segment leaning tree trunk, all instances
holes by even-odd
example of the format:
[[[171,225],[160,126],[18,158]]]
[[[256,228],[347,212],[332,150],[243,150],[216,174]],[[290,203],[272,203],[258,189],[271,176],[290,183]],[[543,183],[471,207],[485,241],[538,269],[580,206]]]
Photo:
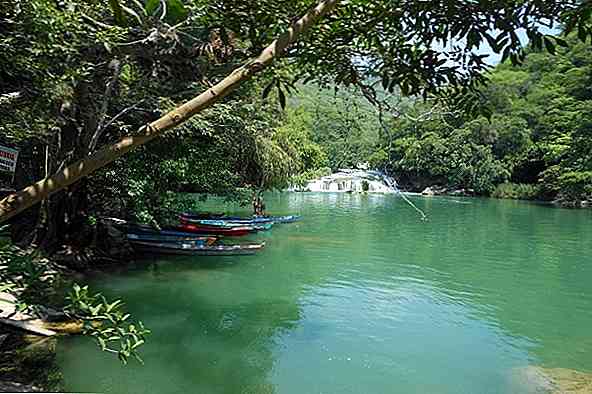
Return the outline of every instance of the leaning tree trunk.
[[[209,107],[236,88],[243,82],[270,64],[277,57],[281,56],[288,46],[295,42],[301,34],[315,24],[320,18],[334,9],[339,0],[323,0],[301,18],[290,26],[288,30],[264,49],[260,55],[246,64],[236,69],[229,75],[217,84],[196,97],[153,122],[141,128],[136,135],[127,137],[114,144],[103,148],[57,173],[0,201],[0,222],[7,220],[26,209],[38,203],[52,194],[76,182],[82,178],[112,162],[134,148],[146,143],[167,131],[181,124],[196,114]]]

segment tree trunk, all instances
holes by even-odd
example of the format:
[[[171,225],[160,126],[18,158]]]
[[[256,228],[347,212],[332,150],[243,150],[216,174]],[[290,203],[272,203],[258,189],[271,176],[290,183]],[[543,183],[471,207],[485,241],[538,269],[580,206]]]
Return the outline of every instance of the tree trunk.
[[[288,30],[272,43],[256,58],[235,70],[216,85],[155,121],[141,128],[136,135],[124,138],[117,143],[103,148],[68,167],[50,177],[36,183],[0,201],[0,223],[7,220],[28,208],[38,203],[52,194],[74,183],[100,168],[112,162],[134,148],[150,141],[166,131],[171,129],[184,122],[194,115],[209,107],[236,88],[243,82],[267,66],[277,57],[281,56],[287,47],[296,41],[301,34],[315,24],[320,18],[334,9],[339,0],[323,0],[301,18],[290,26]]]

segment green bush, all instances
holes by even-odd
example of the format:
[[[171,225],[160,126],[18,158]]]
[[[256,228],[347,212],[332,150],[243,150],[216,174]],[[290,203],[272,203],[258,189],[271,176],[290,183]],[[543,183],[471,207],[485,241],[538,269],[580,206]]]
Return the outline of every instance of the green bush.
[[[291,186],[298,188],[304,188],[308,182],[326,176],[331,175],[332,173],[331,169],[327,167],[323,167],[318,169],[308,170],[298,175],[292,177],[290,181]]]
[[[592,171],[572,171],[561,175],[558,179],[560,190],[559,197],[571,201],[578,201],[585,200],[592,197]]]
[[[73,285],[72,289],[66,298],[67,305],[63,306],[64,302],[63,297],[58,290],[64,283],[62,276],[50,260],[42,257],[39,253],[28,251],[7,244],[0,246],[0,292],[5,292],[15,297],[18,301],[15,306],[16,311],[34,313],[48,306],[62,310],[66,315],[74,321],[82,321],[84,326],[82,333],[95,339],[102,350],[116,355],[125,364],[131,356],[141,362],[138,350],[145,342],[146,336],[151,332],[143,326],[142,322],[131,322],[130,314],[126,313],[121,300],[116,300],[110,303],[102,294],[92,294],[86,286]]]
[[[540,193],[540,189],[537,185],[527,184],[519,184],[507,182],[498,185],[492,193],[490,197],[504,199],[529,200],[534,200],[539,198]]]

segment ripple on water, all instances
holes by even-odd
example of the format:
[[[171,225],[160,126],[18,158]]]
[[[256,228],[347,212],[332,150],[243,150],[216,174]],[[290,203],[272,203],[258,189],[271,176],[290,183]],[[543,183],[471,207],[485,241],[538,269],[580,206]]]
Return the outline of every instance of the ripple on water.
[[[420,221],[417,213],[396,197],[306,193],[269,195],[268,206],[279,214],[301,213],[305,220],[294,225],[278,226],[264,236],[269,246],[258,256],[204,263],[198,259],[168,260],[156,269],[140,268],[125,275],[98,279],[94,285],[108,294],[124,297],[132,312],[152,325],[153,333],[145,350],[145,367],[120,368],[89,348],[91,344],[80,340],[65,341],[59,353],[69,391],[170,393],[177,392],[233,393],[259,389],[282,394],[307,392],[350,393],[372,392],[497,393],[522,392],[510,383],[511,372],[529,365],[592,371],[592,287],[592,263],[592,217],[523,203],[474,199],[410,198],[429,215],[429,222]]]

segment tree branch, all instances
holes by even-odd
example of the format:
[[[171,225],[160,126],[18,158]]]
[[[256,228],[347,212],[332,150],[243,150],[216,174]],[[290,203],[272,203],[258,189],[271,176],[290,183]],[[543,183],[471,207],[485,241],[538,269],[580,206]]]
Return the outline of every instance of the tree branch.
[[[106,123],[99,132],[101,132],[107,129],[117,120],[129,112],[136,109],[149,112],[148,110],[142,109],[138,107],[143,104],[146,100],[141,100],[141,101],[131,106],[124,109],[117,114]]]
[[[4,105],[9,104],[23,97],[24,97],[24,93],[21,91],[17,91],[15,92],[8,93],[2,94],[0,96],[0,105]]]
[[[118,59],[114,59],[110,62],[109,66],[113,71],[112,77],[106,86],[103,101],[100,112],[98,117],[99,121],[98,125],[89,142],[87,149],[87,153],[90,153],[94,151],[97,145],[99,139],[105,129],[104,124],[108,108],[109,102],[113,93],[115,87],[119,79],[121,72],[121,63]]]
[[[213,105],[223,97],[236,89],[240,84],[272,63],[276,58],[281,56],[288,47],[298,40],[299,36],[337,6],[339,0],[322,0],[301,18],[290,26],[286,32],[281,35],[266,48],[255,59],[236,69],[214,86],[146,126],[139,129],[136,135],[126,137],[116,143],[105,147],[82,159],[50,177],[40,181],[0,201],[0,223],[5,221],[41,201],[48,196],[76,182],[82,178],[114,161],[131,150],[150,141],[167,131],[183,123],[201,111]]]

